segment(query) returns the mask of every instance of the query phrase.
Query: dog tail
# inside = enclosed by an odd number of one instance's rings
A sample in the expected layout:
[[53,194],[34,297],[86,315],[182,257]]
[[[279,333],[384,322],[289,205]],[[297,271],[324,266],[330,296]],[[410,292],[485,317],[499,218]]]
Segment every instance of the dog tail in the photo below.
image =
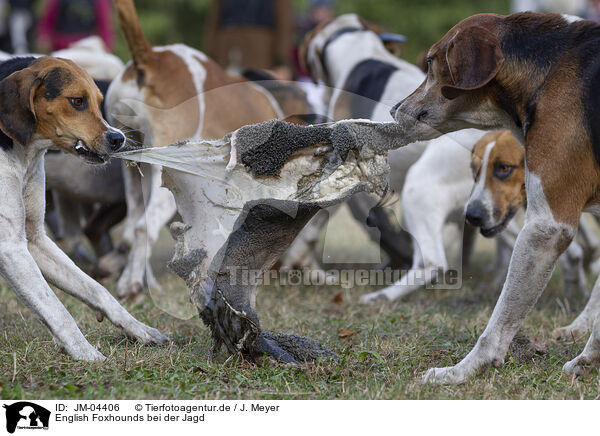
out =
[[152,55],[152,48],[143,33],[135,6],[134,0],[114,0],[118,15],[121,27],[125,35],[125,37],[135,68],[140,72],[149,63]]

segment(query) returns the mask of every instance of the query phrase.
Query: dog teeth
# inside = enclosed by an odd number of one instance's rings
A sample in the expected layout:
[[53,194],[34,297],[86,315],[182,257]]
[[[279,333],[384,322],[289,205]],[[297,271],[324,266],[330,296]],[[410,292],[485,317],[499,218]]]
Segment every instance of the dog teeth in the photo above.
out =
[[78,140],[75,146],[75,150],[78,152],[89,152],[89,149],[85,146],[81,140]]

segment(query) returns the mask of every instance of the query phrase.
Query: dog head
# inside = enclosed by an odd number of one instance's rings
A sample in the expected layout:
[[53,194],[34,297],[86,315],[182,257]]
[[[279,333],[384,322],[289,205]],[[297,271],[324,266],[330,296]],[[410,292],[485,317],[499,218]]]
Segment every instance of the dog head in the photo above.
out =
[[405,127],[409,140],[431,139],[454,130],[471,127],[476,127],[489,129],[500,127],[499,121],[503,116],[503,112],[490,101],[488,91],[505,62],[498,35],[502,17],[494,14],[480,14],[465,19],[447,33],[441,40],[431,47],[426,56],[427,74],[425,81],[409,96],[392,109],[392,116]]
[[120,131],[109,126],[102,116],[100,107],[103,97],[101,93],[90,76],[72,61],[48,57],[43,57],[34,61],[26,68],[19,70],[0,81],[0,129],[9,137],[26,147],[36,134],[51,141],[54,145],[63,151],[80,155],[89,162],[101,163],[107,160],[109,155],[117,150],[124,144],[125,138]]
[[473,150],[471,166],[475,179],[475,187],[466,207],[466,219],[472,225],[480,228],[481,234],[486,237],[493,237],[504,229],[524,202],[526,197],[524,180],[525,176],[524,153],[522,146],[508,130],[490,132],[477,142]]
[[[329,79],[324,58],[326,46],[339,34],[347,31],[351,32],[356,31],[367,31],[379,36],[391,35],[385,33],[382,29],[359,16],[355,14],[347,14],[339,16],[335,19],[320,24],[307,34],[299,48],[298,55],[300,63],[304,70],[309,73],[315,82],[322,81],[329,84]],[[380,40],[384,47],[393,54],[397,56],[397,45],[388,41]]]

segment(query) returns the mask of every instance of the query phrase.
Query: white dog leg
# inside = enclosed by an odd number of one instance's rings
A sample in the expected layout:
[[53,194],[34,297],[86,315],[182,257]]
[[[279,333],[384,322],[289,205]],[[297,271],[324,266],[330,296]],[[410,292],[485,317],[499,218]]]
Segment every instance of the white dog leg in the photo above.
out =
[[[144,198],[140,178],[140,170],[138,166],[130,165],[131,166],[123,165],[123,174],[125,189],[125,194],[127,206],[127,212],[123,234],[123,241],[129,248],[133,243],[136,224],[144,212]],[[144,177],[153,177],[149,170],[144,172]]]
[[58,344],[74,359],[90,361],[97,360],[103,360],[104,356],[89,344],[79,329],[75,321],[45,281],[39,269],[27,248],[26,241],[17,243],[11,242],[0,242],[0,272],[9,285],[24,304],[31,309],[49,330]]
[[595,318],[600,311],[600,276],[595,283],[590,297],[584,309],[574,321],[569,325],[555,330],[552,334],[556,337],[568,338],[581,336],[588,333],[592,327]]
[[566,250],[560,257],[560,262],[562,267],[563,283],[564,281],[563,295],[567,298],[572,297],[578,294],[589,295],[587,287],[587,281],[584,269],[584,250],[577,242],[573,241]]
[[162,170],[159,166],[151,166],[150,171],[143,172],[152,174],[145,176],[151,178],[145,181],[148,189],[144,191],[147,199],[145,211],[136,224],[133,243],[129,255],[127,265],[117,284],[117,296],[124,297],[142,292],[145,284],[154,287],[159,286],[151,270],[150,261],[153,246],[156,242],[161,228],[172,218],[176,211],[175,201],[172,194],[165,188],[161,186],[162,180],[161,174]]
[[[105,357],[88,343],[72,317],[47,284],[33,258],[27,248],[26,226],[33,218],[39,227],[43,228],[43,222],[45,203],[45,192],[43,184],[43,167],[40,175],[33,174],[33,182],[38,188],[22,195],[21,177],[9,174],[12,168],[6,169],[0,178],[0,185],[4,187],[0,191],[0,203],[2,207],[0,218],[0,273],[22,302],[33,311],[49,330],[58,344],[73,358],[79,360],[101,360]],[[26,212],[27,206],[35,210],[36,216],[30,217]]]
[[568,374],[582,375],[584,367],[589,365],[600,366],[600,316],[597,316],[593,328],[592,333],[582,353],[574,359],[566,363],[563,368],[563,371]]
[[[428,216],[427,219],[412,219],[410,213],[405,213],[405,221],[409,232],[413,238],[414,244],[413,266],[399,281],[388,287],[378,291],[363,295],[360,299],[360,304],[371,304],[379,301],[388,302],[405,297],[431,282],[432,273],[436,273],[441,269],[445,271],[448,267],[444,248],[442,230],[445,219],[445,215]],[[410,211],[426,210],[414,206]]]
[[499,234],[496,239],[496,254],[493,269],[490,273],[494,274],[493,285],[494,289],[501,288],[506,278],[511,256],[520,228],[515,220],[511,220],[506,229]]
[[541,180],[534,173],[528,173],[527,181],[528,206],[525,225],[519,234],[512,255],[507,278],[501,294],[486,328],[473,349],[460,363],[453,367],[430,369],[425,376],[425,381],[433,382],[462,383],[487,366],[492,365],[498,366],[502,364],[510,344],[524,319],[533,307],[547,284],[559,255],[568,247],[576,232],[575,227],[555,221],[544,195]]
[[162,343],[168,340],[159,331],[138,321],[124,309],[110,293],[101,285],[88,276],[82,271],[45,235],[40,235],[34,240],[29,242],[29,249],[45,277],[53,284],[67,293],[79,299],[96,311],[107,317],[112,323],[121,328],[131,337],[136,338],[142,342]]

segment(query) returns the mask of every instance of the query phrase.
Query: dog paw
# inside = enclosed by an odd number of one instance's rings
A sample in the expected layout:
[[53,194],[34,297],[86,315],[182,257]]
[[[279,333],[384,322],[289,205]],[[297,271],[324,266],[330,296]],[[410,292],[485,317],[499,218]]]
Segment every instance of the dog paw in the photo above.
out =
[[138,340],[143,343],[150,344],[165,344],[171,340],[166,336],[156,329],[148,326],[140,322],[138,322],[126,330],[129,335],[134,337]]
[[466,382],[470,374],[460,369],[456,366],[452,367],[434,368],[429,369],[423,378],[423,383],[440,384],[461,384]]
[[591,326],[589,326],[585,323],[581,322],[575,322],[567,326],[555,329],[552,333],[552,337],[555,339],[564,339],[581,338],[587,336],[590,332]]
[[94,362],[100,362],[105,360],[106,358],[103,354],[87,343],[86,346],[78,347],[74,349],[70,349],[66,350],[71,357],[76,360]]
[[581,376],[584,372],[584,367],[588,364],[585,358],[580,355],[574,359],[566,363],[563,367],[563,372],[568,375]]
[[363,295],[359,298],[359,303],[363,305],[375,305],[382,304],[380,305],[386,304],[390,302],[386,295],[380,292],[375,292]]
[[141,295],[144,294],[144,287],[143,283],[137,281],[130,283],[123,281],[119,281],[117,288],[117,296],[122,300],[132,300]]
[[586,367],[594,366],[599,367],[600,365],[600,354],[594,351],[584,350],[581,354],[572,360],[566,363],[563,367],[563,372],[569,375],[581,376],[585,373]]

